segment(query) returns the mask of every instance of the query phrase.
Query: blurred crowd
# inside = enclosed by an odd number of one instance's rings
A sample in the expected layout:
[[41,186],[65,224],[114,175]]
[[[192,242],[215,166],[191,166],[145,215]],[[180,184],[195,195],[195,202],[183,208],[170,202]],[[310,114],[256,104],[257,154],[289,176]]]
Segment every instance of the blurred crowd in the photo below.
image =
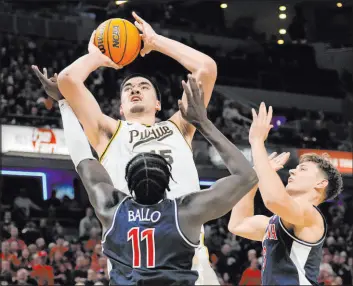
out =
[[[0,103],[1,124],[13,124],[33,126],[61,127],[60,115],[57,106],[48,101],[39,81],[32,72],[31,65],[37,65],[41,68],[47,67],[49,77],[59,72],[76,59],[86,52],[86,44],[75,43],[41,38],[0,34],[1,53],[0,62]],[[120,84],[125,76],[134,72],[144,73],[150,76],[157,82],[162,93],[162,104],[163,110],[159,114],[159,120],[164,120],[177,111],[177,99],[182,94],[181,81],[186,75],[185,70],[173,60],[158,53],[151,53],[148,57],[136,59],[131,65],[117,72],[111,69],[99,69],[92,73],[86,82],[86,86],[94,94],[104,113],[114,118],[120,118],[119,110],[120,100]],[[279,116],[279,123],[269,137],[270,143],[296,147],[350,150],[352,144],[351,121],[347,121],[343,114],[325,114],[321,112],[312,112],[295,109],[276,110],[274,114]],[[215,91],[208,108],[209,116],[228,138],[235,142],[246,141],[251,117],[251,104],[229,99]],[[185,40],[187,44],[199,49],[214,57],[221,69],[218,82],[222,81],[222,62],[238,61],[230,54],[220,55],[221,51],[199,46],[191,40]],[[230,78],[236,79],[247,74],[240,64],[232,62],[236,68],[230,69],[240,74],[223,73]],[[321,89],[329,91],[323,84],[329,80],[320,81]],[[295,56],[295,50],[289,45],[288,50]],[[309,46],[296,46],[300,49],[310,49]],[[302,62],[308,64],[304,54]],[[276,56],[281,57],[281,52],[277,52]],[[253,66],[262,61],[254,61]],[[331,90],[336,85],[330,85]],[[299,87],[294,84],[288,86]],[[342,129],[343,123],[347,127]],[[248,62],[245,66],[249,67]],[[312,84],[308,87],[313,88]]]
[[[79,206],[75,200],[58,200],[53,190],[51,198],[39,206],[34,203],[26,192],[21,190],[12,205],[6,206],[1,219],[1,264],[0,285],[83,285],[87,286],[98,285],[108,285],[107,258],[102,254],[101,237],[101,227],[91,207],[81,209],[73,215],[72,210]],[[208,223],[205,228],[205,242],[208,248],[211,262],[217,274],[222,285],[259,285],[261,281],[262,248],[261,243],[237,237],[229,232],[227,228],[229,214],[219,219]],[[353,198],[342,202],[326,203],[320,208],[325,215],[328,226],[327,238],[323,249],[319,280],[326,285],[353,285],[353,218],[350,213],[353,208]],[[60,213],[63,209],[68,216],[78,218],[71,224],[65,223]],[[269,214],[256,198],[256,213]]]

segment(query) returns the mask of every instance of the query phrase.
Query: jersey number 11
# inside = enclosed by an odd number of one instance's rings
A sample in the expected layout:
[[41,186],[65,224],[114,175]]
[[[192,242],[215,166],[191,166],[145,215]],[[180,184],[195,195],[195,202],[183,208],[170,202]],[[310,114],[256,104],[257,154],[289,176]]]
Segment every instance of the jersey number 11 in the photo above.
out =
[[140,242],[142,243],[143,240],[146,240],[146,245],[147,253],[146,262],[147,268],[154,268],[155,266],[155,246],[154,233],[155,229],[154,228],[150,228],[146,229],[141,232],[141,239],[140,236],[140,231],[139,227],[134,227],[129,230],[127,240],[132,240],[133,260],[133,268],[140,268],[141,266],[141,257]]

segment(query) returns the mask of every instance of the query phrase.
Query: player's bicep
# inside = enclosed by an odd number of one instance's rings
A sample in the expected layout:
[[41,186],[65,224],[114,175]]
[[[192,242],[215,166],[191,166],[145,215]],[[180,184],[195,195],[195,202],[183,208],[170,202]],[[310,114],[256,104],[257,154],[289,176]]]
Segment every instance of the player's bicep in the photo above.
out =
[[313,206],[313,205],[307,202],[300,201],[296,200],[289,196],[287,196],[286,199],[276,199],[269,201],[264,202],[266,207],[272,212],[280,217],[285,221],[293,225],[302,226],[309,226],[314,222],[316,218],[317,212]]
[[101,127],[104,127],[106,124],[106,119],[103,114],[98,103],[92,94],[85,86],[82,82],[78,82],[73,79],[68,75],[60,73],[58,79],[58,86],[60,91],[68,102],[82,125],[91,145],[96,149],[100,142],[101,131]]
[[252,240],[258,241],[262,241],[270,218],[266,216],[260,215],[257,215],[249,217],[246,218],[240,223],[235,226],[229,227],[229,231],[236,235]]

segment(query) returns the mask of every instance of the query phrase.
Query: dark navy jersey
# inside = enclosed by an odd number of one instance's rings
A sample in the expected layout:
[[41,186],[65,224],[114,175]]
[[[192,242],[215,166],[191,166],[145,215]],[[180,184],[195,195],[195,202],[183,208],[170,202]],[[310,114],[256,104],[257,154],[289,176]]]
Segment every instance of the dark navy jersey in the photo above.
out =
[[109,258],[108,267],[110,278],[110,285],[195,285],[195,281],[198,279],[198,273],[191,270],[193,257],[198,246],[188,241],[179,228],[177,210],[177,205],[175,200],[166,199],[155,205],[147,206],[139,204],[130,197],[126,197],[117,208],[111,228],[105,234],[103,238],[103,253]]
[[270,218],[263,241],[262,285],[319,285],[318,280],[319,270],[322,254],[322,248],[326,234],[326,223],[324,217],[318,209],[324,220],[325,229],[323,237],[316,243],[309,243],[301,240],[295,237],[293,230],[286,229],[279,216],[275,215]]

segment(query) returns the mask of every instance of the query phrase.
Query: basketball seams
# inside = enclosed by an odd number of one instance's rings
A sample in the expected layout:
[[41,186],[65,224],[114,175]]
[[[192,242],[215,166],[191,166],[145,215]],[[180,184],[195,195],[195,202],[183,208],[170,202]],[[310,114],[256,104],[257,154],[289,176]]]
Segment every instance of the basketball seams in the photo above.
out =
[[126,53],[127,41],[128,37],[127,36],[127,30],[126,26],[125,21],[123,18],[122,21],[124,25],[125,37],[125,41],[124,50],[122,54],[122,56],[119,62],[116,63],[118,64],[124,59],[125,51]]
[[108,24],[107,31],[106,35],[107,41],[108,50],[110,59],[112,59],[111,53],[110,51],[109,36],[110,32],[109,34],[110,25],[112,21],[112,19],[111,19]]

